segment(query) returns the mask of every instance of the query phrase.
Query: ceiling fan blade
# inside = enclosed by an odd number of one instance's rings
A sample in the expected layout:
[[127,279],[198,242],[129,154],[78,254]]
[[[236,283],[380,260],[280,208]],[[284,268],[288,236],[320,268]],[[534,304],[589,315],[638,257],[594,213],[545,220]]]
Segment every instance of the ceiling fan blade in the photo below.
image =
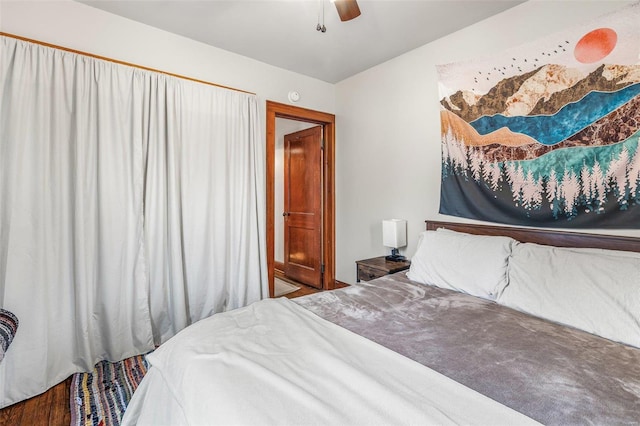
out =
[[335,0],[334,2],[340,18],[342,22],[351,20],[357,17],[361,14],[359,7],[356,0]]

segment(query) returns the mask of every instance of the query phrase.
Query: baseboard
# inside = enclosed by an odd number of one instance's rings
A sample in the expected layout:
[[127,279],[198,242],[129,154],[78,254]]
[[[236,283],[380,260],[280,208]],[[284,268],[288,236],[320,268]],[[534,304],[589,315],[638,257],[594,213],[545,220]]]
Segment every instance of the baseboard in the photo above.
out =
[[335,288],[341,288],[350,286],[351,285],[338,280],[335,280]]
[[274,272],[279,272],[283,274],[284,272],[284,263],[282,262],[274,261]]

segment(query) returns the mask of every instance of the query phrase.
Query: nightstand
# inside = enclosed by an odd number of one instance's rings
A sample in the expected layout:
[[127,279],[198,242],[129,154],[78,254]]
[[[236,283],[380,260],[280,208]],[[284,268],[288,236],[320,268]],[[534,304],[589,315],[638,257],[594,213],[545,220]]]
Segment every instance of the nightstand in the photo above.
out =
[[409,260],[399,261],[394,261],[386,260],[386,256],[381,256],[379,257],[356,261],[357,271],[357,283],[362,280],[367,281],[408,269],[411,263]]

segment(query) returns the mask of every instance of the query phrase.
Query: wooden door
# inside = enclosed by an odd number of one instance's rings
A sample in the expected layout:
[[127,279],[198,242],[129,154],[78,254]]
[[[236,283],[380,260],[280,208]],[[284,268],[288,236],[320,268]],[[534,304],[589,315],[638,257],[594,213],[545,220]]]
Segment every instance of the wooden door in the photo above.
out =
[[287,135],[284,139],[285,154],[284,175],[284,268],[285,275],[299,282],[318,288],[322,288],[322,179],[322,126],[318,126]]

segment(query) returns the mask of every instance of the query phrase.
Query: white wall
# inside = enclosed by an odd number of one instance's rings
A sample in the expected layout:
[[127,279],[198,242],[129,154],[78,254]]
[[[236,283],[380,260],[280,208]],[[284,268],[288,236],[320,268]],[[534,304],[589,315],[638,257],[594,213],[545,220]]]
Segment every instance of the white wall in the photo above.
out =
[[[73,1],[0,1],[0,31],[93,54],[256,93],[260,101],[262,135],[266,142],[265,120],[266,100],[288,103],[288,91],[295,90],[302,96],[297,106],[330,113],[335,111],[335,86],[331,84],[257,61],[180,36],[167,32]],[[284,261],[282,217],[277,223],[276,260]],[[298,122],[292,122],[297,126],[287,128],[283,119],[275,128],[289,133],[301,129]],[[279,191],[279,205],[282,206],[282,191]],[[276,213],[283,211],[276,207]]]
[[[435,65],[490,55],[609,12],[632,2],[606,1],[530,1],[334,85],[275,67],[71,1],[0,1],[0,31],[6,32],[99,55],[254,92],[260,99],[288,103],[287,92],[297,90],[302,95],[298,106],[336,114],[336,231],[337,279],[351,283],[355,281],[355,260],[387,253],[381,242],[381,220],[394,217],[407,219],[409,245],[403,252],[410,256],[414,253],[417,234],[424,228],[424,219],[461,220],[438,215],[440,162],[439,106]],[[264,102],[262,102],[262,121],[264,130]],[[639,235],[636,231],[625,234]]]
[[[86,5],[68,0],[58,1],[0,0],[0,31],[106,57],[256,93],[261,101],[271,100],[288,104],[287,93],[296,89],[302,98],[296,105],[316,110],[333,113],[335,109],[335,98],[334,85],[279,68],[130,20]],[[262,102],[262,131],[264,134],[265,112],[265,102]]]
[[[408,246],[403,252],[410,257],[414,253],[417,236],[424,228],[424,219],[459,221],[465,220],[439,214],[440,164],[440,141],[439,98],[435,65],[467,60],[500,52],[608,13],[633,2],[530,1],[417,49],[336,84],[336,162],[336,197],[337,279],[349,283],[355,282],[355,260],[386,254],[387,249],[382,246],[381,221],[386,218],[403,218],[408,220]],[[640,236],[640,231],[606,231],[606,233]]]
[[299,131],[312,127],[317,126],[317,124],[280,118],[276,118],[275,158],[274,185],[274,260],[278,262],[284,262],[284,219],[282,215],[284,208],[284,136]]

